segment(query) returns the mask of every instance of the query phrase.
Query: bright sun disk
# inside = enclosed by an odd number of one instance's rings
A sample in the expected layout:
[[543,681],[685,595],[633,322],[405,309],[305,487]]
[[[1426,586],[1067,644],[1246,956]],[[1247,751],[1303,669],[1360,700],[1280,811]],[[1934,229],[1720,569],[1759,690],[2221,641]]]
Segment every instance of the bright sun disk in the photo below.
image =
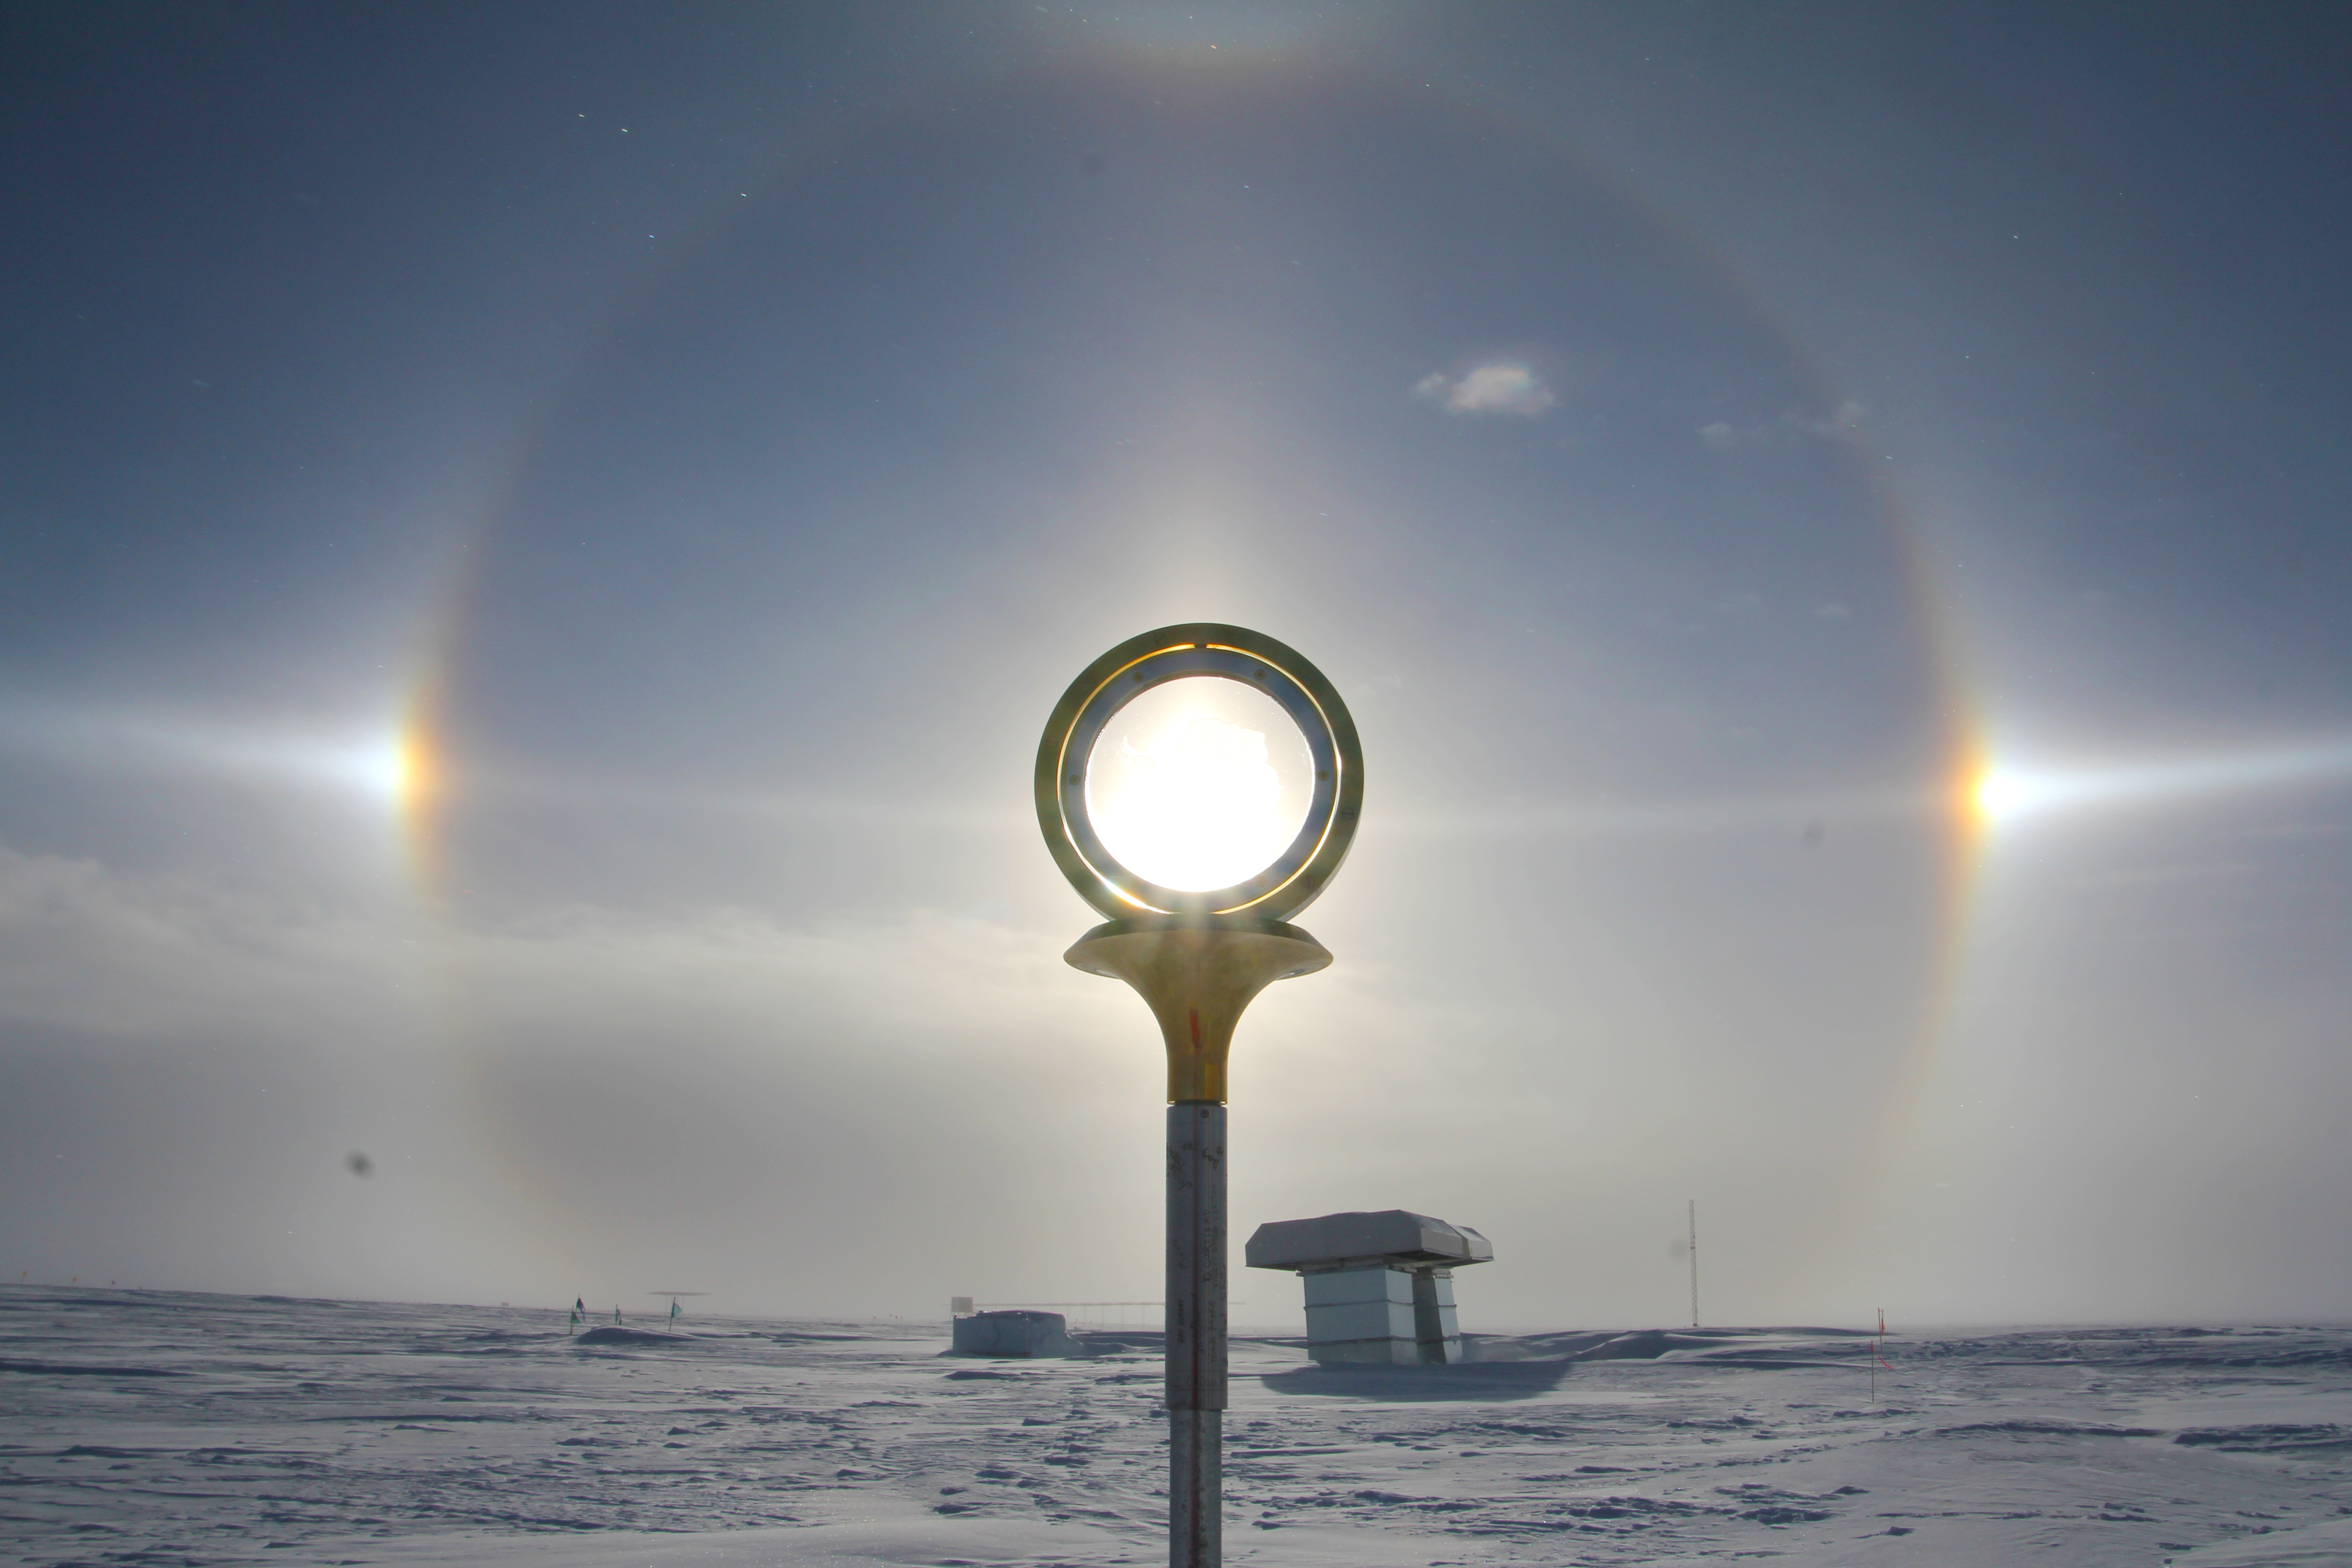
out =
[[1279,858],[1304,821],[1308,789],[1304,738],[1272,700],[1229,680],[1194,678],[1171,683],[1132,703],[1104,733],[1088,765],[1089,810],[1106,847],[1128,869],[1163,887],[1196,892],[1237,885]]

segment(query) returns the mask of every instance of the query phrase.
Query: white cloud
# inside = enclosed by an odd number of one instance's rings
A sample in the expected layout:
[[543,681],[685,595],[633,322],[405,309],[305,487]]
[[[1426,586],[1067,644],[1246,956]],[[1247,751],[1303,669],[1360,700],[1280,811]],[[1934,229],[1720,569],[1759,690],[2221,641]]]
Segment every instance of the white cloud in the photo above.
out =
[[1867,410],[1863,405],[1850,399],[1843,402],[1826,417],[1813,419],[1792,408],[1782,416],[1784,423],[1800,431],[1824,437],[1844,437],[1857,429],[1866,416]]
[[1711,450],[1726,452],[1790,447],[1806,436],[1833,440],[1849,437],[1858,431],[1868,412],[1864,405],[1848,399],[1825,416],[1815,416],[1795,407],[1783,412],[1779,420],[1739,426],[1720,419],[1696,428],[1701,442]]
[[1476,367],[1456,381],[1436,372],[1421,379],[1412,388],[1414,396],[1441,403],[1450,414],[1504,413],[1533,417],[1557,403],[1556,395],[1530,369],[1518,363],[1498,361]]

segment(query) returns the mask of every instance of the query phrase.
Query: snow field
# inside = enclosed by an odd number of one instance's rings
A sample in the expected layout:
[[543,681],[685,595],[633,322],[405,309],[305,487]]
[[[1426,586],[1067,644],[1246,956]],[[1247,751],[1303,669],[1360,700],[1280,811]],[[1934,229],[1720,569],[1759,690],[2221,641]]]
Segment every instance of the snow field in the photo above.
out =
[[[843,1563],[1100,1565],[1163,1562],[1164,1448],[1157,1359],[1145,1344],[1108,1342],[1090,1360],[1018,1363],[942,1358],[946,1326],[690,1320],[684,1332],[567,1337],[562,1312],[19,1287],[0,1292],[0,1551],[24,1563],[520,1563],[594,1568]],[[1877,1404],[1868,1401],[1866,1340],[1825,1330],[1489,1336],[1461,1369],[1315,1369],[1294,1340],[1237,1341],[1227,1434],[1227,1558],[1237,1564],[1617,1564],[1782,1557],[1801,1563],[2177,1563],[2209,1568],[2352,1562],[2352,1331],[2116,1329],[1953,1333],[1890,1341]]]

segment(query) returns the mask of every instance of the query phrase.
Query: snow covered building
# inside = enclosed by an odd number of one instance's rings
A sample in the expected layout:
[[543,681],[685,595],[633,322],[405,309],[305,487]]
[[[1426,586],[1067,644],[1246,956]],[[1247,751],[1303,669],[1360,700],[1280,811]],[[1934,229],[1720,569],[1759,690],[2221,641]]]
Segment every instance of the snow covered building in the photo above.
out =
[[951,1327],[951,1353],[975,1356],[1047,1358],[1079,1357],[1088,1353],[1083,1343],[1068,1333],[1063,1314],[1040,1310],[999,1310],[954,1316]]

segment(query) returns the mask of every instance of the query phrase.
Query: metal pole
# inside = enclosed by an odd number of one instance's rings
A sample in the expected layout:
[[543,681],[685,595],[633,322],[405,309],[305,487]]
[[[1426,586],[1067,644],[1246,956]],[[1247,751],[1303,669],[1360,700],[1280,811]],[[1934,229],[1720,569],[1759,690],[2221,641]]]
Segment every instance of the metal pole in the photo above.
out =
[[1226,1107],[1213,1100],[1181,1100],[1168,1107],[1165,1399],[1171,1431],[1170,1506],[1170,1568],[1215,1568],[1221,1563],[1222,1415],[1227,1403]]
[[1221,1563],[1222,1420],[1227,1399],[1226,1068],[1234,1026],[1250,1000],[1274,981],[1325,968],[1331,956],[1306,932],[1276,924],[1152,917],[1111,922],[1087,934],[1065,955],[1075,967],[1126,980],[1150,1004],[1160,1026],[1168,1054],[1168,1160],[1164,1395],[1171,1428],[1170,1510],[1171,1568],[1214,1568]]
[[1698,1255],[1696,1226],[1696,1205],[1694,1198],[1689,1204],[1689,1251],[1692,1327],[1696,1330],[1700,1326],[1698,1300]]

